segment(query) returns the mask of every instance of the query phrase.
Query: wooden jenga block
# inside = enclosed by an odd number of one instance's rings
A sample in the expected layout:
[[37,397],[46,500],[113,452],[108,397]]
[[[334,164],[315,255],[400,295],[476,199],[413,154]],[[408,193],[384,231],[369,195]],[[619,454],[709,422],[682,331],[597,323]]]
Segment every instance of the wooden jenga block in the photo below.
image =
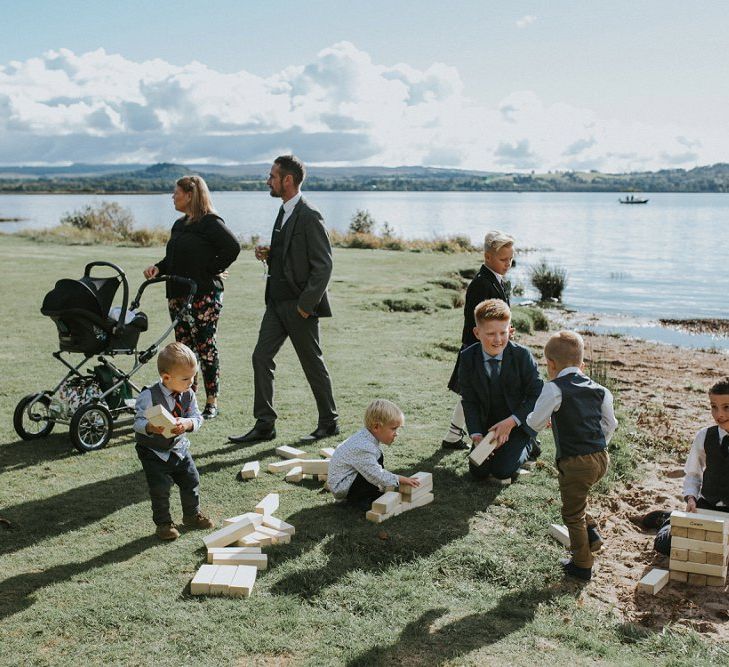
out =
[[381,514],[388,514],[392,513],[401,501],[401,497],[399,493],[395,492],[389,492],[384,494],[372,503],[371,511]]
[[273,537],[257,531],[246,536],[238,542],[239,545],[244,546],[260,546],[262,547],[271,545],[273,541]]
[[726,577],[727,571],[726,565],[712,565],[689,562],[690,561],[677,561],[671,560],[669,564],[669,570],[677,570],[690,573],[707,575],[712,576],[719,576]]
[[166,438],[174,437],[171,430],[177,425],[177,418],[173,417],[169,411],[162,405],[151,405],[145,412],[145,416],[149,423],[156,427],[162,427],[164,430],[161,435]]
[[[671,526],[684,526],[688,528],[700,529],[711,532],[718,532],[725,535],[729,534],[729,521],[723,520],[719,517],[694,513],[675,511],[671,513]],[[691,537],[690,531],[688,537],[691,539],[699,539]]]
[[380,523],[394,516],[394,514],[381,514],[371,510],[366,512],[366,520],[376,523]]
[[259,525],[263,522],[263,518],[260,514],[253,512],[249,512],[233,517],[222,520],[224,525],[230,525],[236,523],[245,519],[249,519],[254,525]]
[[304,477],[303,470],[301,466],[296,466],[287,471],[285,476],[285,480],[289,482],[296,483],[301,482]]
[[292,525],[280,519],[270,515],[266,515],[263,519],[263,525],[276,530],[293,535],[295,534],[295,527]]
[[283,461],[279,461],[268,464],[268,471],[273,473],[280,472],[286,472],[292,468],[300,465],[302,459],[288,459]]
[[661,569],[653,569],[643,577],[638,583],[637,587],[639,591],[655,595],[669,582],[669,571]]
[[688,580],[688,573],[670,569],[670,580],[675,581],[681,583],[686,583]]
[[671,537],[679,537],[686,538],[688,529],[682,526],[671,526]]
[[723,577],[717,577],[707,576],[707,586],[718,586],[723,587],[726,583],[726,579]]
[[258,514],[269,515],[274,513],[279,506],[279,493],[271,493],[266,496],[256,505],[255,510]]
[[[671,536],[671,546],[674,547],[684,549],[689,549],[697,551],[703,551],[709,553],[716,553],[729,554],[729,545],[725,545],[721,543],[706,541],[702,541]],[[707,533],[708,536],[714,534],[719,535],[718,533]]]
[[406,502],[399,504],[400,512],[404,511],[408,511],[414,509],[427,505],[434,501],[434,497],[433,493],[426,493],[414,499],[410,502]]
[[707,576],[702,574],[689,573],[688,578],[688,584],[698,586],[707,586]]
[[702,508],[697,510],[696,514],[703,516],[713,517],[725,521],[729,521],[729,512],[724,512]]
[[258,477],[260,470],[260,461],[250,461],[245,464],[241,470],[240,475],[241,479],[250,479]]
[[271,537],[273,541],[271,542],[274,544],[281,543],[285,544],[289,543],[291,539],[291,534],[271,528],[267,526],[259,526],[256,531],[258,532]]
[[246,535],[253,532],[255,527],[253,522],[247,518],[236,523],[228,525],[203,538],[203,542],[207,548],[216,547],[226,547],[241,539]]
[[319,455],[323,457],[324,458],[329,459],[333,456],[335,449],[335,448],[328,447],[326,448],[321,448],[319,451]]
[[207,563],[213,563],[213,557],[218,554],[224,554],[228,553],[239,554],[261,554],[261,547],[246,547],[236,546],[234,547],[216,547],[208,549],[207,554]]
[[475,465],[479,466],[483,464],[489,456],[493,453],[496,448],[496,443],[493,442],[494,438],[494,433],[490,431],[486,435],[477,446],[473,449],[469,455],[470,461]]
[[209,595],[225,595],[228,593],[228,589],[236,572],[237,566],[233,565],[218,565],[218,568],[214,574],[210,584]]
[[299,460],[298,466],[299,464],[305,474],[318,475],[324,475],[328,474],[329,460],[311,459]]
[[407,496],[413,497],[411,496],[419,490],[427,492],[433,488],[433,484],[432,473],[420,471],[422,472],[417,472],[410,477],[420,481],[420,486],[418,487],[407,486],[399,487],[399,491],[407,501]]
[[706,563],[712,565],[724,565],[727,561],[727,556],[722,553],[717,553],[705,552],[706,559]]
[[220,565],[248,565],[253,566],[260,570],[265,570],[267,567],[267,555],[262,553],[256,554],[235,553],[229,554],[220,553],[213,555],[213,564]]
[[303,458],[307,456],[307,452],[290,446],[280,446],[275,449],[277,455],[286,459],[290,459]]
[[688,528],[687,535],[688,539],[699,541],[706,541],[706,530],[699,528]]
[[252,591],[257,577],[257,568],[249,565],[241,565],[236,568],[235,574],[228,588],[228,595],[235,597],[249,597]]
[[689,550],[688,555],[688,561],[696,563],[707,563],[707,553],[700,551]]
[[687,561],[689,552],[687,549],[674,548],[672,547],[670,551],[670,559],[678,561]]
[[554,538],[564,546],[568,548],[570,547],[570,540],[568,531],[566,527],[562,525],[551,524],[549,530],[550,536]]
[[707,531],[706,534],[705,541],[714,543],[719,544],[727,544],[727,536],[721,533],[717,532],[711,532]]
[[216,565],[203,564],[198,570],[194,576],[190,584],[190,593],[193,595],[204,595],[209,594],[210,584],[219,566]]

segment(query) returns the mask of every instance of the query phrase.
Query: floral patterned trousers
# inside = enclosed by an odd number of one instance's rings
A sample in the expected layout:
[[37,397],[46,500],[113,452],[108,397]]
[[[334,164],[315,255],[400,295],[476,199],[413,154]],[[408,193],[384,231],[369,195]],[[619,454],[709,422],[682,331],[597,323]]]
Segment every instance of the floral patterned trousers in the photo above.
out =
[[[216,342],[216,330],[223,303],[223,290],[215,287],[213,291],[195,295],[190,309],[182,310],[187,298],[171,298],[167,301],[171,319],[180,316],[175,329],[175,341],[185,344],[193,350],[198,358],[203,377],[207,397],[218,396],[220,387],[219,355]],[[197,391],[197,376],[192,390]]]

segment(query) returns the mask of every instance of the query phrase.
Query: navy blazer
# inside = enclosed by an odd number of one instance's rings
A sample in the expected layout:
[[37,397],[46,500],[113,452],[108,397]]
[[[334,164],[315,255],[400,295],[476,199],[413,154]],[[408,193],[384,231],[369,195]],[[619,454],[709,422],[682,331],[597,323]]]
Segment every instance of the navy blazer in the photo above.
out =
[[[543,386],[537,365],[530,351],[525,347],[510,341],[504,350],[501,365],[500,377],[507,405],[511,413],[521,421],[522,426],[526,426],[526,418],[533,408]],[[478,433],[486,435],[491,403],[489,379],[485,370],[481,343],[477,342],[464,350],[460,355],[459,372],[459,383],[468,434]]]

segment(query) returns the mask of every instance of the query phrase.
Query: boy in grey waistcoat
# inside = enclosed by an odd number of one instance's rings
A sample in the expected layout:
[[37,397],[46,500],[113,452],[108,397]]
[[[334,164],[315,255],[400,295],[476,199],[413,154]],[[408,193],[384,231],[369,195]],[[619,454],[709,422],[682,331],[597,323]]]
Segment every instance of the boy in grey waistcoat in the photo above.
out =
[[[170,512],[170,491],[173,484],[178,485],[183,512],[183,522],[186,527],[202,529],[213,527],[211,520],[200,512],[199,485],[199,475],[189,450],[189,441],[186,433],[198,430],[204,422],[198,407],[195,395],[191,388],[197,371],[197,361],[191,349],[182,343],[171,343],[160,351],[157,361],[160,382],[144,388],[137,398],[135,409],[136,413],[134,425],[137,453],[146,476],[152,504],[153,520],[156,525],[156,535],[163,540],[175,540],[180,534],[172,520]],[[172,429],[172,437],[167,438],[162,435],[164,428],[152,425],[145,416],[147,410],[154,405],[163,405],[176,419],[177,423]]]
[[535,432],[542,430],[551,421],[556,450],[556,464],[559,472],[558,481],[562,503],[561,514],[569,533],[572,558],[561,561],[566,574],[587,582],[592,578],[593,553],[601,548],[603,541],[597,529],[597,522],[587,511],[587,500],[590,489],[605,475],[609,464],[607,445],[618,425],[613,410],[613,397],[609,390],[590,379],[583,372],[584,341],[578,333],[571,331],[560,331],[549,338],[544,350],[550,382],[545,384],[532,412],[526,419],[527,426]]

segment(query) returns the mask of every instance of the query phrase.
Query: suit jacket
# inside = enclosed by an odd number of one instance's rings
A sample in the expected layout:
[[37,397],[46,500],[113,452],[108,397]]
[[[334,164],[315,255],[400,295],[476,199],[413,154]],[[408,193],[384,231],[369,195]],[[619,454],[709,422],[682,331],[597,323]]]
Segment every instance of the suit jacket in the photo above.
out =
[[[531,353],[527,348],[509,341],[504,351],[501,365],[500,378],[509,411],[525,425],[527,415],[532,411],[543,386],[536,363]],[[481,342],[467,347],[461,354],[459,368],[459,383],[468,434],[478,433],[486,434],[491,404],[489,379],[485,370]]]
[[464,324],[462,334],[462,346],[467,347],[478,341],[472,331],[475,325],[474,310],[478,304],[487,299],[500,299],[509,304],[509,297],[492,271],[483,264],[479,271],[467,288],[464,307]]
[[[283,273],[293,292],[298,295],[297,305],[305,312],[321,317],[331,317],[331,312],[327,292],[327,287],[331,276],[333,264],[331,247],[321,214],[302,197],[296,205],[283,227]],[[269,300],[269,286],[267,282],[265,296],[266,304]]]

